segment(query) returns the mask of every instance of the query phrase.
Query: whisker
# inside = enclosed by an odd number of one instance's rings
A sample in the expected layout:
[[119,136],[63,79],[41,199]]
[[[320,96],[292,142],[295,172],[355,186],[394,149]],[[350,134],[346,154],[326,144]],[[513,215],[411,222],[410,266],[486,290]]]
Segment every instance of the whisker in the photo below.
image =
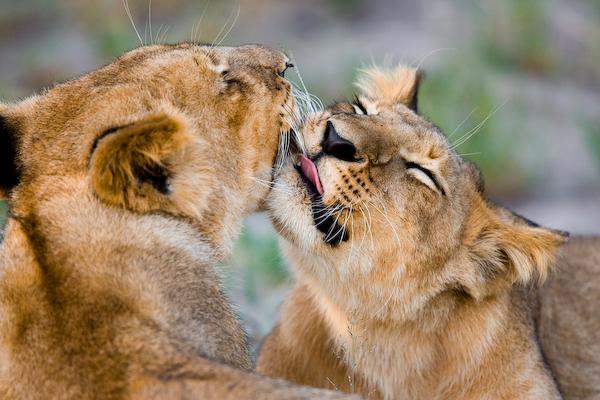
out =
[[372,216],[370,212],[369,207],[365,207],[366,210],[369,216],[368,225],[371,242],[371,251],[374,252],[374,239],[372,229]]
[[471,110],[471,111],[458,125],[458,126],[447,136],[449,140],[464,124],[471,116],[477,109],[477,107],[476,107]]
[[457,140],[457,142],[452,145],[451,150],[453,150],[460,146],[466,142],[480,130],[490,118],[498,112],[507,102],[506,99],[502,104],[497,107],[481,122],[477,125],[470,131]]
[[326,213],[314,218],[315,225],[319,226],[326,220],[331,217],[336,213],[341,211],[343,209],[329,209],[326,207],[321,207],[317,209],[317,212],[326,211]]
[[168,34],[170,33],[171,27],[169,26],[168,25],[163,34],[163,35],[160,40],[162,44],[166,43],[168,40]]
[[287,157],[289,150],[290,134],[287,132],[281,132],[279,138],[278,149],[275,162],[275,169],[280,170],[283,166]]
[[[435,49],[431,51],[421,58],[417,64],[414,68],[419,69],[424,61],[432,55],[441,51],[456,50],[457,50],[457,48],[451,47],[444,47],[446,48],[441,48]],[[414,62],[410,64],[414,65]]]
[[198,20],[194,23],[194,26],[192,32],[192,42],[197,43],[198,43],[200,38],[200,34],[202,30],[202,22],[208,7],[210,5],[211,1],[212,0],[208,0],[205,5]]
[[344,220],[343,224],[341,224],[340,228],[334,235],[334,237],[341,233],[345,231],[347,232],[346,227],[348,221],[351,215],[351,207],[350,210],[346,209],[347,213],[346,219]]
[[144,43],[138,30],[133,19],[131,11],[129,5],[128,0],[122,0],[126,13],[133,28],[139,40],[141,46],[144,46]]
[[[325,240],[328,240],[330,237],[331,232],[338,223],[338,221],[341,215],[341,213],[337,213],[339,214],[336,216],[334,223],[331,226],[331,227],[325,237]],[[332,237],[333,239],[333,236]]]
[[273,182],[263,180],[255,177],[250,177],[259,184],[289,195],[294,195],[293,191],[289,188],[285,188],[280,186]]
[[161,24],[158,29],[155,38],[152,38],[152,42],[155,44],[160,44],[159,39],[159,37],[161,33],[163,28],[164,28],[164,24]]
[[350,239],[350,248],[348,258],[346,262],[346,265],[350,265],[350,259],[352,258],[354,250],[354,220],[353,207],[351,204],[349,214],[350,212],[351,219],[350,224],[351,222]]
[[221,30],[211,45],[211,49],[220,46],[223,41],[224,41],[231,31],[237,22],[239,16],[241,11],[241,4],[242,3],[238,2],[235,16],[232,21],[229,27],[225,32],[222,37],[215,46],[215,42],[221,35],[222,32],[223,34],[223,29],[229,24],[229,20],[233,14],[233,10],[232,12],[228,18],[225,24],[221,29]]
[[463,153],[451,155],[451,156],[458,157],[463,157],[467,156],[478,155],[483,154],[483,152],[473,152],[469,153]]
[[154,44],[153,40],[152,19],[152,0],[149,0],[148,11],[148,17],[149,33],[151,41],[151,44]]
[[371,202],[371,206],[382,215],[387,222],[390,227],[395,235],[396,243],[398,246],[400,243],[400,239],[396,229],[395,228],[385,213],[378,208],[373,202]]
[[292,110],[288,104],[284,104],[284,111],[286,111],[286,121],[291,128],[292,134],[296,144],[303,154],[307,155],[304,139],[301,133],[301,127],[302,123],[298,114],[297,110]]

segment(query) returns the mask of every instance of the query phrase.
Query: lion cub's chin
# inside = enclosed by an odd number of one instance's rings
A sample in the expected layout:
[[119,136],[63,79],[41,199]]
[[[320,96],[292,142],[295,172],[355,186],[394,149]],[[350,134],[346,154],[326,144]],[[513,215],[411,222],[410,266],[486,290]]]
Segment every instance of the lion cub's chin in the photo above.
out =
[[[566,240],[562,233],[542,228],[486,200],[479,171],[469,162],[460,158],[439,130],[415,112],[419,74],[412,69],[400,68],[391,71],[369,70],[358,80],[361,92],[355,105],[336,105],[322,115],[308,121],[303,132],[310,161],[297,172],[289,170],[278,177],[269,200],[275,225],[285,238],[281,241],[284,253],[296,273],[297,284],[283,306],[281,321],[265,342],[258,361],[258,371],[304,384],[359,393],[369,398],[400,399],[522,399],[561,398],[556,386],[544,363],[533,327],[529,287],[544,280],[552,267],[557,249]],[[305,190],[305,180],[323,185],[318,198]],[[330,230],[319,229],[319,225],[329,218]],[[345,235],[332,236],[336,229]],[[299,193],[290,199],[290,191]]]

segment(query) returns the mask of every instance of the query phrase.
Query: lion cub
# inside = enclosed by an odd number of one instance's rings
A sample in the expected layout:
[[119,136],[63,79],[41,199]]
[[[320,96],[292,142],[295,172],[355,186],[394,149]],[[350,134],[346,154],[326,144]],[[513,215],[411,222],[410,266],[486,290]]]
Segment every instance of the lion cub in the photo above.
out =
[[268,201],[274,225],[280,231],[282,248],[297,276],[296,286],[283,306],[281,321],[264,343],[258,362],[258,372],[304,384],[356,392],[373,399],[538,399],[561,398],[556,386],[545,365],[536,339],[527,298],[530,284],[542,281],[547,275],[560,245],[566,240],[562,233],[542,228],[487,201],[478,169],[458,155],[443,134],[432,124],[416,113],[417,91],[421,74],[413,69],[399,67],[392,70],[373,69],[364,72],[358,83],[361,93],[355,104],[338,104],[307,122],[303,131],[307,152],[290,159],[276,177]]
[[295,106],[290,84],[282,77],[289,61],[284,54],[261,46],[219,47],[185,44],[142,47],[126,54],[112,64],[16,104],[0,106],[0,195],[8,194],[10,214],[0,253],[0,399],[264,399],[339,398],[338,394],[296,386],[248,372],[250,366],[245,337],[219,285],[213,266],[228,252],[245,215],[259,207],[269,190],[261,182],[270,179],[281,135],[289,129],[290,114]]

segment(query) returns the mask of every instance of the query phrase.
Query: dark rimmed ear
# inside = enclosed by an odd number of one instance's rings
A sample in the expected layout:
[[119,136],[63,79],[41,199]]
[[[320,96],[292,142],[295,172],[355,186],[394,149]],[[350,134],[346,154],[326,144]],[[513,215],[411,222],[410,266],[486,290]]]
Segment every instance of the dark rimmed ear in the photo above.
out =
[[417,112],[418,100],[418,93],[421,81],[424,77],[424,72],[418,69],[400,65],[390,69],[375,67],[362,70],[355,84],[361,92],[359,99],[366,110],[368,114],[375,113],[379,107],[389,106],[400,103]]
[[193,142],[186,122],[182,117],[161,112],[149,115],[135,122],[108,129],[96,139],[93,146],[90,164],[92,186],[95,194],[101,199],[109,204],[122,206],[136,211],[143,212],[169,208],[172,202],[169,198],[172,191],[171,182],[184,156],[187,147]]
[[418,112],[418,96],[422,80],[425,78],[425,72],[421,70],[416,70],[416,74],[414,80],[412,91],[412,98],[407,106],[416,113]]
[[18,160],[18,156],[17,129],[15,124],[6,115],[7,106],[0,104],[0,199],[5,199],[13,188],[19,183],[21,173]]
[[542,284],[554,265],[560,246],[568,240],[568,233],[561,231],[544,228],[507,210],[490,206],[491,214],[481,215],[477,218],[481,224],[474,235],[469,246],[468,259],[469,269],[473,275],[461,283],[473,297],[479,298],[498,293],[509,288],[515,284]]

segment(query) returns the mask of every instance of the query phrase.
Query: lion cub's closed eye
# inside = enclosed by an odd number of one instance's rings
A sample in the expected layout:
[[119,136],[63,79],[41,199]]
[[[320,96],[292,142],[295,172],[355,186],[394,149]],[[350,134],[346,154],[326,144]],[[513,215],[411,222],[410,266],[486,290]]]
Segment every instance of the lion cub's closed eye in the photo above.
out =
[[[389,70],[376,68],[363,72],[357,83],[360,93],[353,105],[336,104],[324,113],[307,120],[303,132],[312,165],[297,169],[291,160],[275,179],[277,189],[270,193],[268,202],[273,222],[282,236],[282,249],[297,275],[296,287],[283,305],[281,321],[264,343],[257,365],[260,372],[305,384],[360,393],[368,398],[399,399],[524,399],[561,398],[545,364],[535,337],[527,294],[530,285],[543,281],[552,267],[557,249],[566,239],[563,233],[539,227],[486,200],[479,171],[473,164],[456,154],[443,133],[416,112],[418,87],[423,74],[402,66]],[[358,162],[341,157],[321,144],[331,128],[342,141],[349,142],[366,161]]]

